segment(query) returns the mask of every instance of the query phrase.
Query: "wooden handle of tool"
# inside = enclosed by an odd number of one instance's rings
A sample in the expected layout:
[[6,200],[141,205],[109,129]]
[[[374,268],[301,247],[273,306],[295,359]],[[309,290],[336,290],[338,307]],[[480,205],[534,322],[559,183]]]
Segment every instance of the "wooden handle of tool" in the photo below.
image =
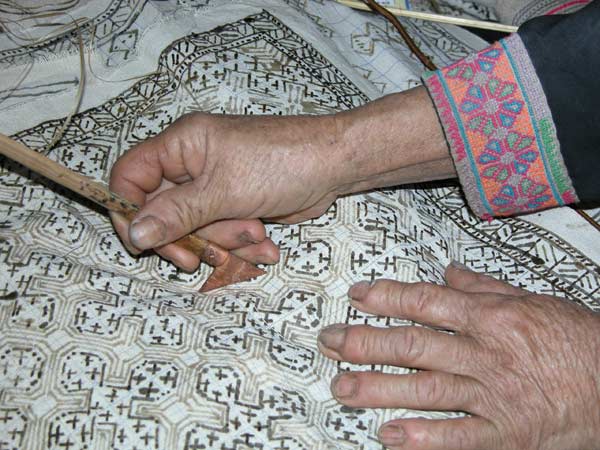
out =
[[[112,192],[105,186],[87,177],[77,173],[53,161],[47,157],[4,135],[0,134],[0,153],[62,186],[67,188],[111,211],[124,215],[128,220],[132,220],[139,210],[138,206]],[[193,235],[187,235],[174,243],[198,255],[202,261],[213,266],[219,266],[225,263],[229,256],[229,252],[216,244]]]

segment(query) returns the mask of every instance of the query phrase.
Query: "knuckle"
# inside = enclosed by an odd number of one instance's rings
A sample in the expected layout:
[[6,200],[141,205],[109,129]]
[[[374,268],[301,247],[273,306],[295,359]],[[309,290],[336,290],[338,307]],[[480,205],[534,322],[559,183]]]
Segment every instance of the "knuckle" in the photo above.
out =
[[441,383],[439,377],[427,372],[421,372],[422,376],[420,378],[415,384],[415,392],[418,402],[430,406],[438,405],[445,397],[447,393],[448,387],[446,384]]
[[351,362],[363,360],[368,355],[372,354],[373,348],[373,342],[372,335],[366,327],[360,326],[355,326],[347,328],[346,336],[344,344],[339,351],[340,355]]
[[175,217],[177,223],[184,227],[187,230],[191,230],[195,229],[195,218],[197,213],[196,209],[195,201],[191,198],[187,196],[180,196],[174,199],[172,203],[172,211]]
[[423,334],[419,331],[417,327],[411,326],[409,327],[405,327],[398,335],[394,347],[395,358],[398,362],[402,362],[409,365],[413,365],[419,362],[423,357],[425,353],[427,345],[426,339]]
[[203,128],[207,127],[209,121],[213,120],[216,118],[211,114],[199,111],[195,112],[186,114],[183,117],[185,120],[195,127]]
[[472,337],[461,336],[456,338],[460,340],[456,344],[451,346],[447,351],[451,356],[461,367],[472,366],[472,362],[477,360],[478,356],[481,351],[481,345]]
[[187,114],[179,118],[159,136],[162,140],[162,145],[158,147],[159,150],[158,159],[162,161],[178,161],[184,166],[186,157],[192,154],[200,148],[203,141],[205,128],[204,123],[204,115],[196,116],[200,113]]
[[266,231],[265,227],[262,222],[256,221],[252,221],[247,224],[243,233],[246,233],[250,238],[258,241],[262,241],[266,239]]
[[111,169],[109,184],[109,188],[113,189],[114,183],[118,178],[120,178],[124,163],[123,162],[124,158],[121,155],[114,164]]
[[413,289],[411,295],[411,300],[410,304],[413,313],[420,316],[424,314],[429,306],[431,301],[435,297],[436,293],[436,286],[428,283],[420,282],[413,285]]
[[488,312],[488,319],[491,319],[495,324],[504,326],[504,329],[517,330],[521,329],[523,326],[527,327],[526,318],[526,314],[520,306],[518,302],[504,299],[492,306]]
[[178,160],[182,159],[181,156],[186,142],[179,133],[166,133],[163,139],[164,146],[160,147],[161,153],[159,154],[159,158],[165,161],[174,160],[178,161]]
[[157,141],[157,137],[153,137],[147,141],[139,144],[130,151],[126,153],[122,159],[124,164],[127,164],[129,170],[137,170],[157,167],[156,166],[160,163],[159,157],[160,145],[156,145]]
[[432,437],[426,428],[420,428],[419,429],[413,430],[408,437],[412,446],[408,444],[407,448],[430,448],[432,441]]
[[109,183],[109,189],[120,195],[123,182],[128,172],[130,163],[128,162],[129,158],[124,157],[128,154],[124,154],[115,163],[111,169]]
[[377,297],[379,301],[386,303],[390,303],[398,298],[398,283],[390,280],[376,280],[370,291],[371,295],[373,295]]
[[[205,113],[195,112],[193,113],[188,113],[184,114],[176,119],[171,126],[167,130],[171,129],[180,130],[186,130],[184,129],[199,127],[202,123]],[[179,133],[173,133],[176,137]]]

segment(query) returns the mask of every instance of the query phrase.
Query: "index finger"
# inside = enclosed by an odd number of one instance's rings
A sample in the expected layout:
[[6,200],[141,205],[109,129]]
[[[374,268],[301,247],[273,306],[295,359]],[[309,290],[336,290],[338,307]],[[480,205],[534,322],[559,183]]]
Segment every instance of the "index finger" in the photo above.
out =
[[204,163],[204,148],[199,135],[203,135],[203,129],[195,124],[192,116],[184,116],[157,135],[140,143],[121,156],[112,168],[109,186],[112,191],[141,206],[146,202],[146,195],[157,190],[164,179],[177,184],[187,182],[199,175],[202,171]]
[[429,283],[406,283],[390,280],[378,280],[372,286],[365,282],[356,284],[350,289],[349,294],[353,306],[359,310],[373,314],[396,317],[435,327],[461,332],[465,332],[472,328],[471,324],[476,322],[482,305],[491,301],[486,295],[482,294],[477,296],[447,287]]

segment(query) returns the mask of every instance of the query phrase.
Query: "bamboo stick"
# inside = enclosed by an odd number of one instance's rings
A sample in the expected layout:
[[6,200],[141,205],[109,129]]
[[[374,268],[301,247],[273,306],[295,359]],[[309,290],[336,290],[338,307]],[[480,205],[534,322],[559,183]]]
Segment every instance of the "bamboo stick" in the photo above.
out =
[[[45,177],[96,203],[107,210],[119,213],[125,216],[128,220],[132,220],[139,210],[138,206],[112,192],[104,185],[71,170],[51,160],[45,156],[4,135],[0,134],[0,153]],[[200,290],[202,292],[257,277],[265,273],[261,269],[238,257],[216,244],[193,235],[187,235],[174,243],[198,255],[203,262],[216,267],[212,274]]]
[[[138,206],[112,192],[105,186],[85,176],[71,170],[59,164],[43,155],[4,135],[0,134],[0,153],[53,181],[90,200],[108,210],[124,215],[128,220],[132,220],[139,210]],[[175,242],[179,245],[195,253],[205,262],[214,266],[218,266],[224,263],[228,256],[228,251],[215,244],[193,235],[189,235]]]
[[[517,31],[518,27],[514,26],[479,20],[448,16],[447,15],[437,14],[406,10],[392,7],[385,7],[388,11],[397,16],[442,23],[481,29],[491,30],[508,33],[513,33]],[[370,11],[369,7],[361,1],[357,0],[335,0],[339,3],[359,10]]]
[[[51,160],[45,156],[0,133],[0,153],[45,177],[96,203],[107,210],[119,213],[125,216],[128,220],[132,220],[139,210],[138,206],[112,192],[104,185],[71,170]],[[214,243],[200,238],[194,235],[188,235],[174,242],[197,255],[204,262],[216,268],[200,289],[203,292],[254,278],[266,273],[254,265],[240,258]]]

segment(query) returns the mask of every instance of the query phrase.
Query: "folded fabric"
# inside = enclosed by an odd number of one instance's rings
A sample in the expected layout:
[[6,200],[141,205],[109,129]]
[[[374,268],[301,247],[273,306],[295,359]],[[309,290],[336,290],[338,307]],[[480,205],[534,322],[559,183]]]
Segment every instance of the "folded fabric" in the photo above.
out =
[[593,0],[475,0],[475,3],[484,5],[493,9],[502,23],[520,25],[533,18],[546,15],[567,14],[573,13],[592,1]]

